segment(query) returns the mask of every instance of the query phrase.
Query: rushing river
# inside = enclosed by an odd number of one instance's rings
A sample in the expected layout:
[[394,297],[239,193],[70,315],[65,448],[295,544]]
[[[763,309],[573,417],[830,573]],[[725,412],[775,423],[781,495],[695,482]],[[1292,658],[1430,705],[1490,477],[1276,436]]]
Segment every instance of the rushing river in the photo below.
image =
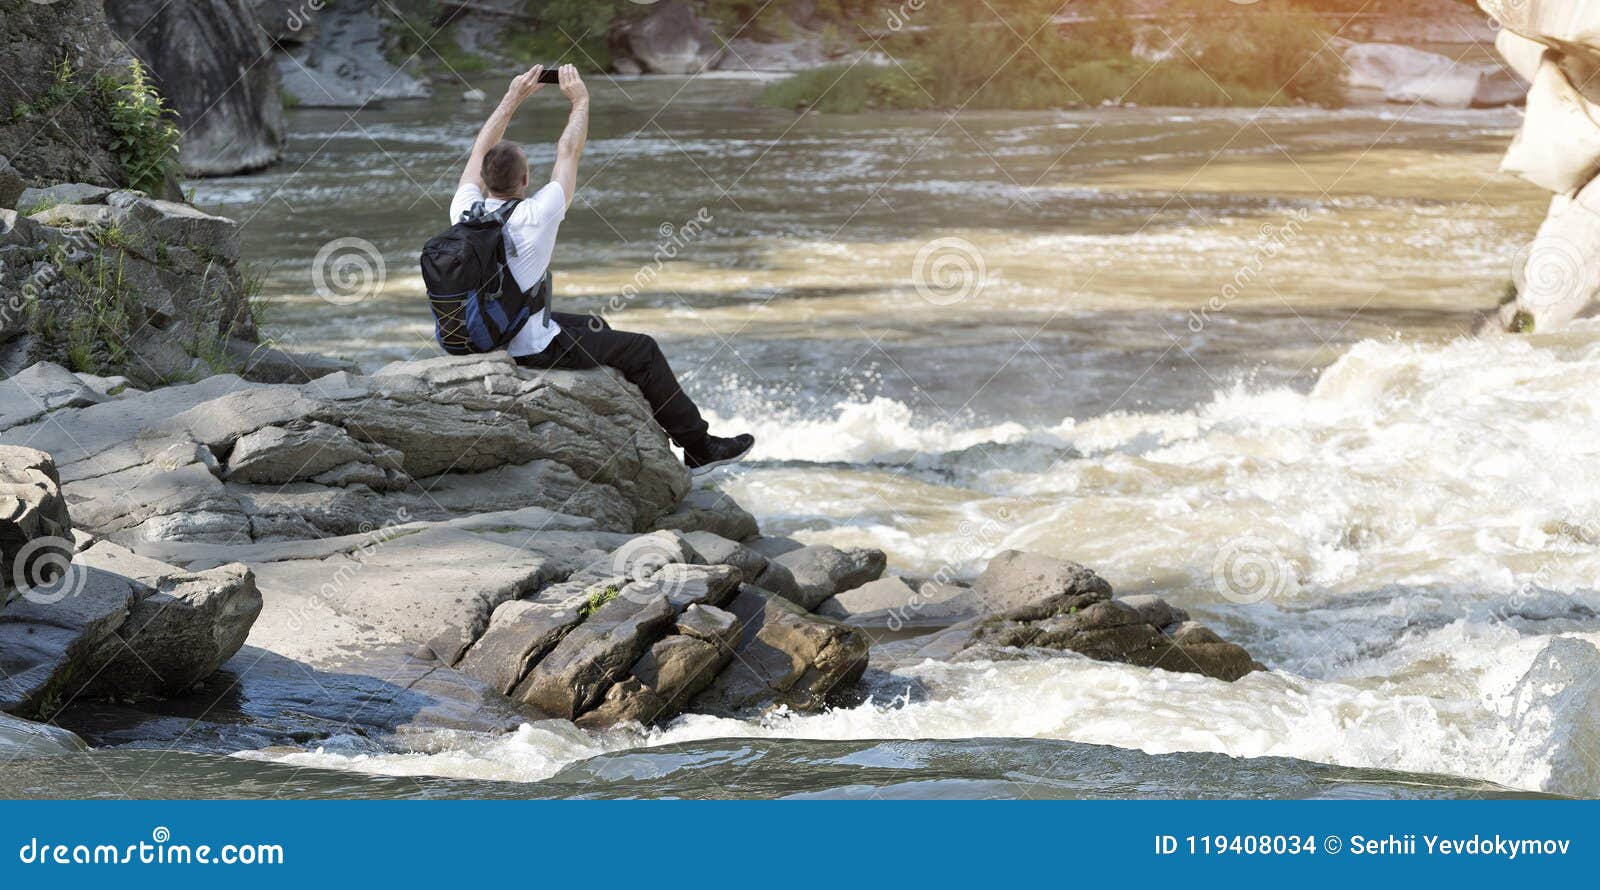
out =
[[[720,432],[755,431],[756,459],[717,480],[777,535],[885,550],[898,573],[973,575],[994,551],[1019,547],[1074,558],[1101,571],[1121,593],[1156,592],[1187,608],[1273,668],[1232,684],[1081,659],[923,666],[880,684],[869,704],[816,716],[777,715],[758,723],[690,717],[645,738],[537,724],[506,738],[446,737],[434,750],[396,756],[337,739],[315,752],[250,754],[252,760],[441,779],[403,793],[561,793],[582,778],[595,794],[1020,793],[1036,780],[1043,794],[1429,794],[1430,782],[1399,774],[1448,774],[1460,794],[1485,784],[1599,795],[1600,609],[1600,326],[1538,338],[1473,337],[1478,312],[1495,304],[1547,198],[1495,169],[1518,118],[1516,111],[1111,109],[1091,112],[803,116],[752,107],[755,83],[705,78],[596,84],[593,132],[554,265],[564,308],[606,309],[615,325],[655,333]],[[245,221],[245,254],[267,267],[268,331],[288,347],[340,354],[369,365],[434,353],[414,253],[438,227],[484,106],[451,97],[360,112],[293,111],[287,162],[261,175],[197,183],[198,204]],[[313,257],[341,237],[370,241],[383,257],[375,294],[315,295]],[[558,97],[537,95],[511,130],[543,169],[564,115]],[[190,763],[216,790],[270,781],[271,763]],[[556,783],[504,792],[501,781]]]

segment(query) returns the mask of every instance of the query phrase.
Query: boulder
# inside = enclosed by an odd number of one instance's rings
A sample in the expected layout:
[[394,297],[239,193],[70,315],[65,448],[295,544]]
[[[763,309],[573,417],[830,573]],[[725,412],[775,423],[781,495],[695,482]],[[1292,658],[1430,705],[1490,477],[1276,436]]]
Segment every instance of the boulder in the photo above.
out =
[[486,683],[502,694],[510,694],[526,675],[530,668],[550,652],[583,618],[580,608],[586,597],[575,602],[539,602],[516,600],[503,603],[495,610],[488,628],[466,653],[457,666],[461,671]]
[[1007,551],[993,558],[973,589],[982,599],[987,614],[961,623],[935,635],[887,644],[874,651],[874,665],[887,670],[928,659],[1015,657],[1014,651],[1067,651],[1098,660],[1200,674],[1229,682],[1264,668],[1241,647],[1225,641],[1209,629],[1191,620],[1185,611],[1156,597],[1145,595],[1113,600],[1111,586],[1082,565],[1041,555]]
[[708,688],[693,699],[691,709],[716,714],[734,714],[776,705],[816,711],[851,692],[867,666],[870,641],[862,630],[808,613],[789,601],[745,584],[726,608],[737,618],[742,631],[734,645],[733,659]]
[[650,646],[672,626],[677,613],[666,596],[638,597],[620,593],[594,610],[583,622],[573,629],[534,667],[514,691],[514,697],[550,715],[574,719],[600,705],[613,684],[622,679]]
[[987,611],[997,612],[1042,605],[1044,615],[1052,612],[1058,602],[1072,602],[1074,598],[1087,596],[1110,598],[1111,586],[1091,570],[1079,564],[1042,555],[1008,549],[994,556],[973,584],[973,592]]
[[68,573],[74,550],[73,529],[55,465],[48,455],[35,449],[13,446],[0,446],[0,607],[16,596],[36,588],[45,589],[62,582],[62,575]]
[[97,678],[91,665],[128,616],[141,591],[130,579],[100,570],[88,569],[69,572],[59,586],[50,588],[43,596],[19,598],[0,611],[0,710],[21,715],[49,717],[74,698],[85,682]]
[[73,733],[56,727],[24,720],[0,712],[0,762],[9,763],[15,759],[34,757],[56,756],[81,752],[87,748],[84,742]]
[[10,151],[10,165],[30,184],[76,179],[107,186],[121,186],[128,177],[111,146],[117,137],[101,103],[75,96],[74,82],[62,72],[101,74],[118,82],[127,82],[130,53],[106,25],[105,0],[56,0],[50,3],[7,3],[0,19],[0,36],[8,77],[0,77],[0,145]]
[[222,344],[232,339],[254,340],[258,335],[239,262],[238,227],[232,220],[205,213],[185,204],[152,198],[139,191],[109,189],[95,183],[66,183],[26,192],[18,202],[38,208],[31,219],[0,210],[6,261],[0,264],[0,292],[16,292],[36,308],[15,318],[0,318],[0,341],[7,341],[5,370],[13,372],[43,361],[102,376],[127,376],[151,387],[204,375],[224,364]]
[[740,571],[742,578],[755,579],[760,577],[768,566],[767,558],[741,544],[707,531],[691,531],[684,536],[706,564],[732,566]]
[[846,551],[827,545],[815,545],[784,553],[769,560],[769,570],[779,566],[789,572],[795,582],[795,592],[791,594],[780,590],[773,590],[808,611],[816,609],[822,602],[838,593],[852,589],[880,577],[886,565],[885,553],[874,549],[853,549]]
[[359,374],[361,369],[353,362],[316,354],[285,351],[263,344],[235,339],[229,342],[228,351],[232,360],[237,363],[240,376],[248,380],[265,383],[306,383],[334,373]]
[[221,175],[258,169],[279,160],[287,137],[277,69],[269,57],[273,49],[257,20],[250,0],[200,0],[179,4],[155,0],[130,0],[106,5],[111,28],[147,63],[169,107],[176,112],[184,136],[179,156],[186,173],[192,176]]
[[1425,104],[1450,108],[1486,107],[1520,102],[1527,87],[1512,73],[1498,65],[1476,65],[1459,62],[1446,56],[1396,44],[1374,43],[1354,43],[1342,50],[1348,85],[1355,90],[1372,91],[1388,102],[1408,105]]
[[657,519],[653,529],[671,529],[683,532],[708,532],[732,541],[741,541],[760,534],[755,518],[736,503],[730,496],[711,488],[696,488],[691,491],[675,510]]
[[[0,435],[7,441],[30,441],[56,455],[76,519],[88,530],[139,550],[180,544],[266,541],[351,535],[403,521],[430,521],[534,507],[593,518],[603,530],[623,532],[644,528],[673,509],[690,488],[690,476],[655,425],[638,391],[610,370],[541,373],[518,367],[502,354],[396,363],[371,376],[337,373],[307,384],[262,385],[221,374],[190,385],[124,393],[100,404],[58,408],[45,417],[25,409],[41,390],[34,378],[0,381]],[[635,548],[654,552],[654,565],[697,560],[681,534],[664,530]],[[95,394],[66,387],[80,403]]]
[[25,188],[19,196],[15,208],[28,210],[30,215],[65,205],[93,206],[105,204],[106,199],[115,189],[99,185],[85,183],[63,182],[40,188]]
[[802,542],[789,538],[778,536],[760,535],[740,542],[745,546],[770,560],[784,554],[798,550],[806,546]]
[[598,707],[578,719],[578,725],[593,728],[604,728],[623,722],[643,724],[661,723],[681,713],[692,698],[711,684],[733,657],[732,643],[740,633],[739,622],[733,614],[711,606],[692,605],[679,617],[675,633],[657,640],[632,668],[630,675],[612,687]]
[[700,18],[687,0],[666,0],[655,6],[649,14],[627,25],[620,35],[624,53],[636,61],[645,73],[684,75],[698,73],[714,67],[723,55],[723,47],[710,25]]
[[[277,62],[285,94],[301,107],[337,107],[356,108],[392,100],[427,98],[432,90],[403,67],[398,67],[384,54],[385,40],[380,20],[369,3],[346,3],[313,10],[302,4],[290,12],[315,25],[292,32],[296,38]],[[440,34],[435,39],[450,40],[449,34]]]
[[238,563],[191,574],[141,558],[116,545],[100,542],[84,550],[79,557],[81,565],[122,575],[139,583],[137,593],[126,617],[87,659],[93,672],[76,693],[91,698],[134,698],[178,695],[212,674],[241,648],[263,606],[252,572]]
[[816,610],[817,614],[860,627],[898,632],[903,629],[946,627],[979,615],[983,605],[969,588],[926,582],[919,589],[898,576],[887,576],[828,598]]
[[21,173],[12,166],[8,157],[0,155],[0,208],[15,209],[20,206],[19,200],[26,188],[26,182]]

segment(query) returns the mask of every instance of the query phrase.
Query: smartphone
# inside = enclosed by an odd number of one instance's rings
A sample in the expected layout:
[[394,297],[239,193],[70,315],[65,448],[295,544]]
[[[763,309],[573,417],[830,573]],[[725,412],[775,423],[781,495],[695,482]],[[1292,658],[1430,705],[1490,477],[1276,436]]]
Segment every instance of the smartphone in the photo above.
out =
[[542,70],[538,78],[538,83],[549,84],[555,84],[559,83],[559,70],[556,68],[547,68]]

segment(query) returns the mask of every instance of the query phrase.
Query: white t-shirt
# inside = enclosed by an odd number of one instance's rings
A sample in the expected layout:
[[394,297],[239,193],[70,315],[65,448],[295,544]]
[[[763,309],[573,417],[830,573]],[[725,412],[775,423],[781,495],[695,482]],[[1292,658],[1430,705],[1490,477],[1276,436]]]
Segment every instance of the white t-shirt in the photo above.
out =
[[[558,228],[566,210],[566,196],[560,184],[552,180],[516,207],[504,228],[504,237],[508,240],[507,263],[518,285],[525,291],[539,284],[549,266],[553,254]],[[507,349],[511,356],[525,356],[543,351],[555,336],[558,329],[554,322],[544,323],[542,312],[535,312],[528,322],[513,338]],[[477,184],[464,184],[459,187],[450,204],[450,223],[454,224],[475,202],[484,201],[486,209],[492,211],[506,203],[503,199],[485,197]],[[516,255],[511,255],[510,246],[515,246]]]

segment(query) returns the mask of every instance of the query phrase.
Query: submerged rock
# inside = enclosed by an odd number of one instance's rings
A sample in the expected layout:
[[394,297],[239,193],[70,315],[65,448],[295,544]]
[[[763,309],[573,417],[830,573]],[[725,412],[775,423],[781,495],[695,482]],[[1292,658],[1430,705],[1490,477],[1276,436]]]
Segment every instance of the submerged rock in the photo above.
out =
[[1082,565],[1036,554],[1008,551],[995,556],[972,590],[981,599],[987,613],[935,635],[886,645],[873,652],[876,666],[890,668],[929,659],[1001,657],[1008,650],[1068,650],[1094,659],[1203,675],[1231,682],[1263,668],[1242,647],[1226,642],[1209,629],[1191,620],[1186,612],[1156,597],[1145,595],[1113,600],[1111,585]]
[[17,758],[52,756],[75,753],[86,749],[84,742],[73,733],[56,727],[24,720],[0,712],[0,761],[8,762]]

